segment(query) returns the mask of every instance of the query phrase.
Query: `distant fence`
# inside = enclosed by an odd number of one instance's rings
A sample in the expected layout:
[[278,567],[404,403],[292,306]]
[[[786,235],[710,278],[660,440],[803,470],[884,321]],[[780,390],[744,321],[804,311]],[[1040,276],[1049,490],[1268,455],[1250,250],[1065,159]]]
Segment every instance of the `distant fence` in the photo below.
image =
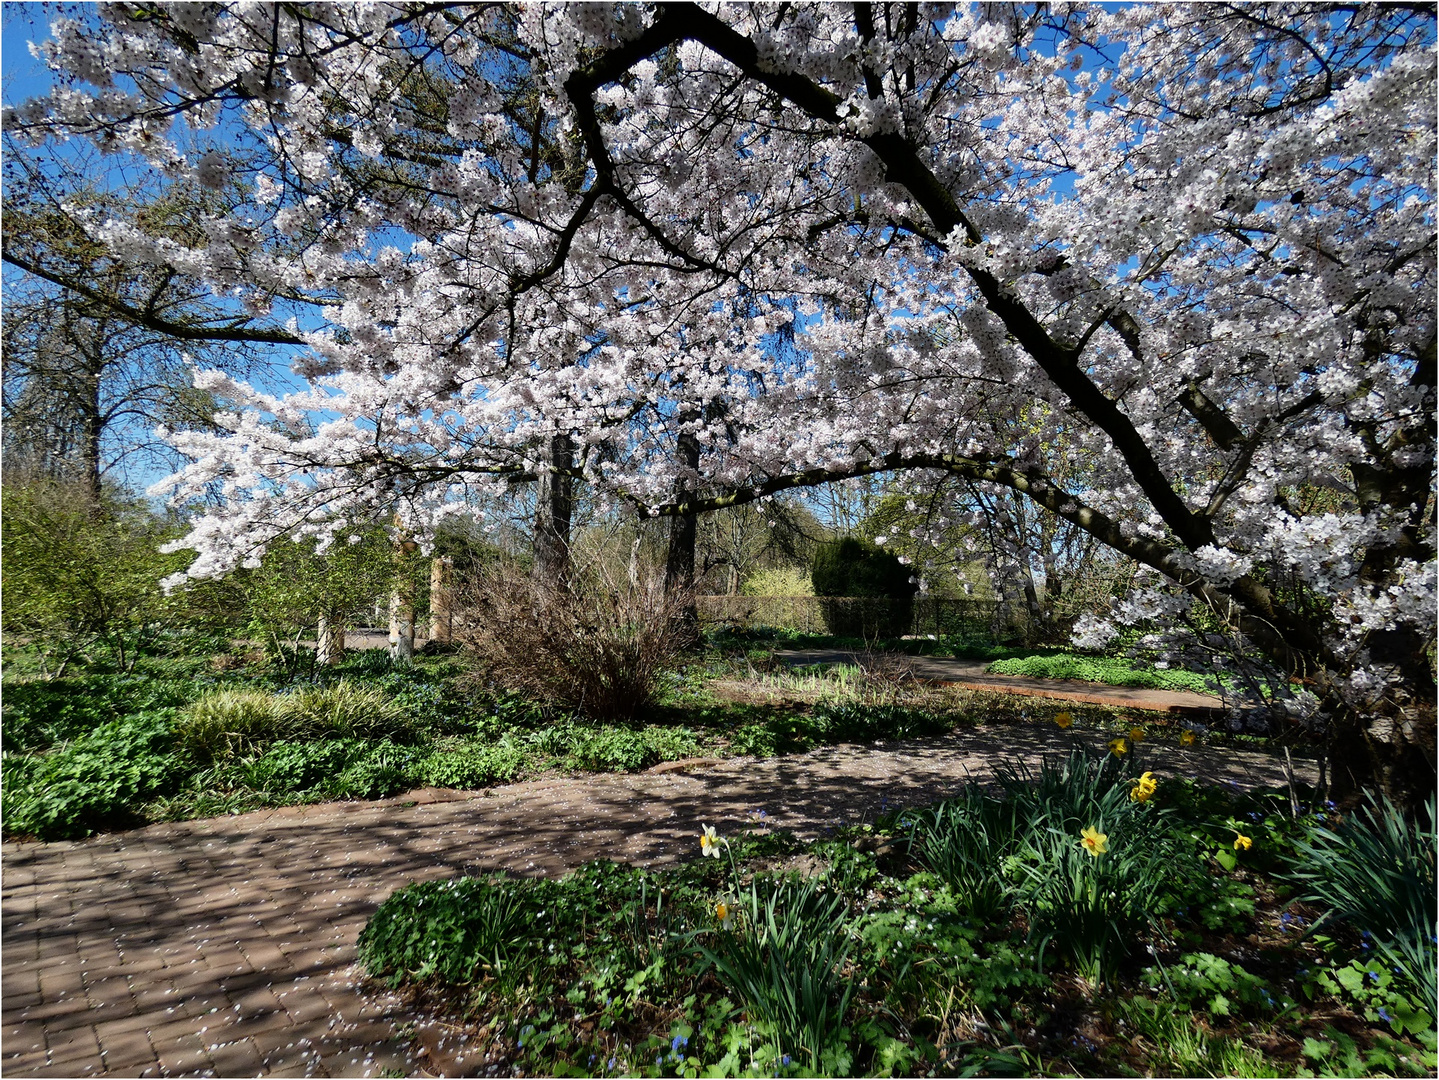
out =
[[724,595],[697,597],[699,620],[705,625],[728,624],[741,628],[774,627],[818,634],[845,632],[854,636],[887,636],[907,634],[968,634],[999,639],[1023,633],[1024,610],[1003,602],[956,598],[917,597],[910,601],[869,598],[800,596],[788,597],[762,597]]

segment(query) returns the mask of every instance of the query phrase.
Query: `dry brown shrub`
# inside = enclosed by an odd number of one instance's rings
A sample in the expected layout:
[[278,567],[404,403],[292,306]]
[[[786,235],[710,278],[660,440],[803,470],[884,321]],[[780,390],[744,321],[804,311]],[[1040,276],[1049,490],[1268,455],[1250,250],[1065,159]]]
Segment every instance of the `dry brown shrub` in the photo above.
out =
[[569,708],[601,721],[630,721],[654,700],[662,675],[694,641],[694,633],[684,615],[687,597],[667,594],[658,581],[637,584],[617,583],[599,571],[562,591],[537,582],[514,565],[488,567],[460,591],[461,624],[455,629],[456,640],[474,657],[490,679],[537,702]]

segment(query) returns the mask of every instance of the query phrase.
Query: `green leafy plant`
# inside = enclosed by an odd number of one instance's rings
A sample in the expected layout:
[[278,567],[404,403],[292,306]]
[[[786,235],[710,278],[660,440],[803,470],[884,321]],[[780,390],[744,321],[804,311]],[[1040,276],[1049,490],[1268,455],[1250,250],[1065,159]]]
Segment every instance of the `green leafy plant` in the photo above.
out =
[[717,929],[704,932],[699,950],[728,988],[740,997],[753,1014],[773,1034],[777,1054],[795,1050],[807,1057],[810,1069],[819,1069],[825,1052],[837,1041],[853,988],[841,975],[852,945],[843,930],[847,904],[841,896],[824,891],[821,883],[813,878],[800,882],[778,882],[756,878],[738,892],[738,901]]
[[995,659],[987,668],[989,672],[1040,679],[1073,679],[1112,685],[1213,693],[1215,689],[1213,680],[1203,675],[1183,670],[1152,668],[1121,659],[1091,657],[1060,653]]
[[54,752],[27,760],[6,754],[3,786],[0,790],[5,828],[11,834],[31,834],[47,840],[86,836],[104,827],[128,822],[143,799],[175,788],[189,763],[172,752],[173,737],[169,714],[157,712],[110,721]]
[[1335,826],[1312,823],[1307,835],[1298,840],[1285,876],[1303,891],[1303,899],[1322,905],[1331,916],[1373,936],[1376,946],[1427,1001],[1434,1001],[1438,992],[1434,949],[1439,892],[1436,888],[1435,801],[1433,797],[1416,820],[1409,820],[1386,798],[1370,798],[1369,803]]
[[373,975],[396,985],[407,977],[421,980],[434,978],[453,983],[468,983],[483,969],[499,970],[521,958],[529,948],[529,928],[522,884],[500,877],[462,878],[445,882],[413,884],[391,895],[372,916],[358,938],[358,961]]
[[456,748],[436,750],[414,767],[413,776],[421,784],[461,789],[474,789],[514,780],[530,766],[530,759],[524,748],[509,739],[493,744],[466,744]]
[[1239,965],[1207,952],[1186,952],[1174,963],[1146,968],[1143,975],[1144,983],[1155,989],[1167,989],[1175,1002],[1187,1008],[1204,1010],[1217,1017],[1228,1017],[1241,1008],[1272,1010],[1285,1004],[1274,996],[1271,986],[1262,978],[1249,972]]

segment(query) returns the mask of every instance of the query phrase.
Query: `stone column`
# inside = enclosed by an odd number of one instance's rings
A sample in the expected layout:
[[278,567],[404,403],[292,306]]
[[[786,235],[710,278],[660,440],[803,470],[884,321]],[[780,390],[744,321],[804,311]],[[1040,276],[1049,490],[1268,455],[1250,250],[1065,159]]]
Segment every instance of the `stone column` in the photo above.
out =
[[451,643],[453,633],[452,588],[453,560],[449,558],[436,555],[432,560],[431,569],[430,594],[431,625],[430,640],[443,643]]
[[344,655],[346,644],[345,624],[322,615],[319,619],[317,631],[317,663],[321,666],[331,666],[339,663]]

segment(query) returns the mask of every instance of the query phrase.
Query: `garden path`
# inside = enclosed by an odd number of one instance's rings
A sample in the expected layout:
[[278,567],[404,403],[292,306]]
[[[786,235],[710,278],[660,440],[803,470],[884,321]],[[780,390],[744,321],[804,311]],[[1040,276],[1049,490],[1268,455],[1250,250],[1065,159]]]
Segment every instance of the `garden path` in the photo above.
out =
[[[644,774],[545,778],[481,792],[420,791],[384,801],[322,804],[155,826],[75,842],[3,844],[3,1015],[0,1019],[0,1073],[6,1076],[317,1075],[452,1075],[469,1070],[459,1036],[361,981],[354,964],[356,936],[378,903],[406,882],[502,869],[525,875],[557,874],[598,856],[657,866],[694,855],[702,823],[727,831],[769,822],[812,837],[841,822],[871,819],[886,808],[923,803],[989,774],[998,755],[1034,762],[1079,740],[1102,746],[1100,732],[1061,732],[1051,725],[1015,724],[962,729],[942,738],[904,743],[828,747],[789,757],[670,764]],[[1147,769],[1248,786],[1283,783],[1283,765],[1271,756],[1234,747],[1154,748],[1145,747]],[[418,1035],[419,1051],[396,1031],[401,1024]],[[1302,779],[1314,780],[1312,762],[1298,762]]]

